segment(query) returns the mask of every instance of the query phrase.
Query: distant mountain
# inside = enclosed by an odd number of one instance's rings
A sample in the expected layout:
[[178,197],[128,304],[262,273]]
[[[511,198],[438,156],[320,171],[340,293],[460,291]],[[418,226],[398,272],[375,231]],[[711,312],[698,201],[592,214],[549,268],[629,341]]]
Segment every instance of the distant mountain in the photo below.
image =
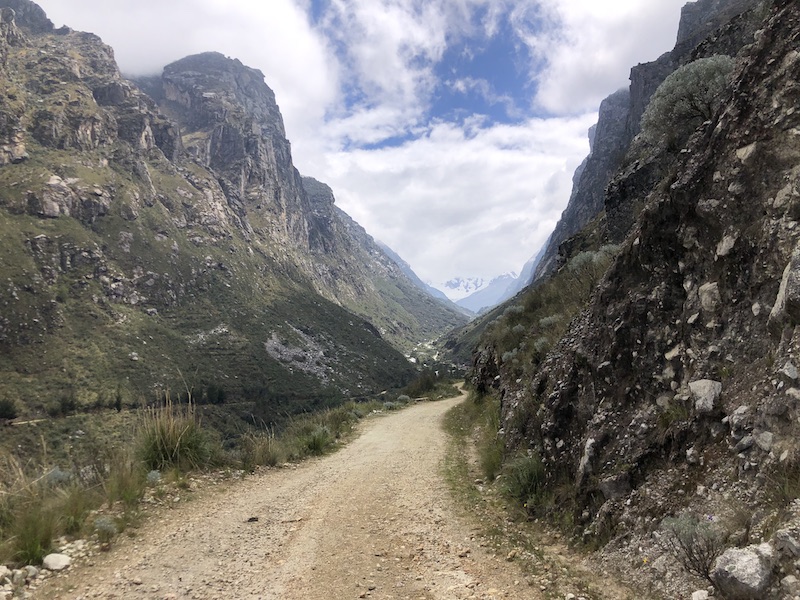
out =
[[461,300],[483,289],[488,283],[482,278],[477,277],[473,278],[463,278],[459,277],[449,280],[441,285],[447,290],[446,295],[452,300],[457,303]]
[[489,309],[495,306],[511,296],[509,292],[516,287],[518,279],[515,273],[508,273],[500,276],[491,280],[488,284],[480,286],[479,288],[468,296],[457,301],[456,304],[471,311],[476,314]]
[[526,262],[519,277],[514,273],[504,274],[486,283],[482,278],[456,278],[443,285],[452,291],[451,295],[463,296],[455,300],[456,305],[469,311],[474,314],[484,312],[512,298],[532,283],[535,271],[544,256],[550,240],[548,239],[536,255]]
[[531,284],[533,280],[535,271],[542,260],[548,247],[550,240],[550,236],[548,238],[535,256],[528,260],[524,265],[521,273],[513,285],[509,287],[505,296],[497,304],[501,303],[511,298]]
[[452,301],[441,291],[423,282],[416,274],[408,263],[393,250],[389,246],[378,240],[374,241],[382,250],[401,270],[415,285],[435,298],[446,302],[452,306]]

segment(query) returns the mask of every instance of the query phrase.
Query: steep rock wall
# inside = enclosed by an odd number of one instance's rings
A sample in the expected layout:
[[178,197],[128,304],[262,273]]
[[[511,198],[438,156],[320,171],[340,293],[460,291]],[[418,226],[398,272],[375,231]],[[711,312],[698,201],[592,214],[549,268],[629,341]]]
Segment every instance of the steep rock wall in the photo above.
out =
[[[700,0],[686,6],[682,13],[678,41],[674,49],[652,62],[632,67],[626,103],[618,91],[604,101],[601,108],[593,147],[598,146],[604,150],[594,159],[594,149],[583,165],[567,206],[553,233],[544,256],[533,277],[534,281],[551,274],[563,265],[563,256],[559,257],[559,246],[584,227],[605,208],[604,195],[612,177],[627,165],[629,171],[634,158],[626,157],[632,141],[639,130],[639,123],[653,93],[669,74],[686,62],[719,53],[734,55],[750,41],[761,16],[742,20],[746,24],[730,27],[729,23],[758,4],[757,0]],[[619,238],[619,231],[626,232],[631,224],[630,220],[616,225],[609,219],[614,237]],[[650,179],[647,175],[635,174],[640,179]],[[701,53],[695,50],[703,42]],[[619,119],[625,119],[624,126],[620,126]],[[622,204],[621,200],[615,199],[615,205]],[[625,210],[630,211],[633,207],[627,206]]]
[[[794,556],[780,541],[797,516],[793,507],[776,504],[780,476],[796,466],[799,406],[800,314],[797,310],[800,200],[800,158],[797,73],[800,66],[800,8],[794,1],[776,1],[765,27],[744,54],[734,77],[734,86],[718,117],[697,134],[680,157],[676,173],[648,198],[623,249],[588,306],[530,380],[514,380],[506,374],[500,360],[486,352],[479,357],[476,385],[489,388],[500,383],[505,437],[509,446],[529,449],[542,455],[548,484],[575,503],[571,513],[584,540],[613,540],[606,553],[626,561],[643,556],[661,566],[637,570],[639,581],[646,579],[666,596],[688,595],[699,583],[683,574],[663,542],[662,517],[692,511],[732,529],[729,545],[765,542],[783,574],[796,575]],[[771,571],[767,571],[760,598],[784,598]],[[736,506],[752,517],[745,535],[736,528]]]

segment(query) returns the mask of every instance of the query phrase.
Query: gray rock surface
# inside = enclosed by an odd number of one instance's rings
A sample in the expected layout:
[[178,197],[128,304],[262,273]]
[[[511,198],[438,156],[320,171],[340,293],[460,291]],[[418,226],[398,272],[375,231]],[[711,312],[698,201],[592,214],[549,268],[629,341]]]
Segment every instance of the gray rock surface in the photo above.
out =
[[722,391],[722,383],[717,381],[706,379],[690,382],[689,387],[695,404],[695,408],[698,414],[709,414],[713,411],[720,396]]
[[67,568],[71,565],[72,559],[64,554],[53,553],[46,556],[43,561],[43,568],[56,572],[61,571]]
[[772,582],[772,568],[774,560],[774,549],[768,543],[744,548],[731,548],[727,550],[715,561],[712,576],[720,590],[729,600],[756,600],[762,597]]
[[800,247],[796,247],[792,254],[790,262],[785,267],[779,290],[769,317],[769,325],[773,332],[779,334],[784,328],[800,324]]

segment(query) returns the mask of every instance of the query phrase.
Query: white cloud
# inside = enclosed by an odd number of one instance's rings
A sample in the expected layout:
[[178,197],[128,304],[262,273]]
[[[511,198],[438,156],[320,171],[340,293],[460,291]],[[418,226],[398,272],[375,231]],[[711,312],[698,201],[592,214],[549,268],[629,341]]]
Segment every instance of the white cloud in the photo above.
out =
[[520,118],[525,116],[525,113],[518,108],[513,98],[507,95],[497,93],[489,81],[484,79],[469,77],[464,77],[453,80],[446,81],[444,85],[461,94],[467,94],[472,93],[476,94],[486,101],[490,105],[501,105],[505,108],[506,115],[512,118]]
[[322,169],[335,192],[338,204],[373,234],[400,253],[423,279],[439,283],[458,275],[491,277],[505,271],[519,271],[522,265],[544,242],[557,221],[570,190],[572,173],[588,151],[586,131],[596,118],[593,113],[578,118],[533,120],[517,125],[482,126],[478,121],[463,129],[449,123],[435,123],[424,135],[399,147],[328,154]]
[[[54,22],[97,33],[114,48],[124,71],[141,74],[158,71],[164,64],[193,53],[215,49],[263,71],[280,105],[298,169],[332,185],[339,204],[372,234],[397,250],[426,279],[440,283],[455,276],[492,276],[520,268],[550,234],[569,196],[573,171],[588,151],[586,133],[601,99],[626,83],[631,65],[654,58],[674,43],[681,0],[621,0],[613,3],[594,0],[326,0],[319,22],[310,23],[310,0],[39,0]],[[449,45],[472,37],[478,45],[503,32],[503,19],[510,19],[522,43],[532,50],[531,77],[536,79],[539,93],[531,101],[552,114],[579,116],[539,120],[520,118],[520,124],[498,126],[477,115],[462,125],[431,121],[428,111],[437,84],[434,71]],[[459,74],[451,76],[451,84],[482,95],[491,102],[507,102],[502,90],[493,90],[488,83]],[[375,150],[368,148],[388,139],[407,140],[400,146]]]
[[535,56],[531,74],[538,80],[539,90],[536,99],[538,105],[553,114],[569,114],[596,108],[604,97],[627,84],[630,68],[638,63],[653,60],[674,46],[681,7],[687,0],[620,0],[612,3],[593,0],[539,0],[539,3],[522,3],[514,11],[514,25]]

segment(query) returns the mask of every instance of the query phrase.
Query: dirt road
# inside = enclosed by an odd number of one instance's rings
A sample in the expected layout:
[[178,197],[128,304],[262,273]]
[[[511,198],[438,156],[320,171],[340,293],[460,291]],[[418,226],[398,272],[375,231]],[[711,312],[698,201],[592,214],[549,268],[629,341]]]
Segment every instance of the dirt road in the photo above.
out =
[[335,454],[303,463],[298,468],[274,470],[238,482],[222,493],[213,493],[146,522],[135,539],[120,540],[112,552],[95,558],[93,566],[78,566],[68,576],[52,581],[37,592],[36,597],[57,598],[340,599],[370,598],[383,599],[538,598],[538,591],[526,585],[517,565],[486,553],[471,537],[470,525],[457,517],[439,467],[446,448],[446,437],[439,424],[444,413],[461,399],[422,404],[364,422],[362,435]]

